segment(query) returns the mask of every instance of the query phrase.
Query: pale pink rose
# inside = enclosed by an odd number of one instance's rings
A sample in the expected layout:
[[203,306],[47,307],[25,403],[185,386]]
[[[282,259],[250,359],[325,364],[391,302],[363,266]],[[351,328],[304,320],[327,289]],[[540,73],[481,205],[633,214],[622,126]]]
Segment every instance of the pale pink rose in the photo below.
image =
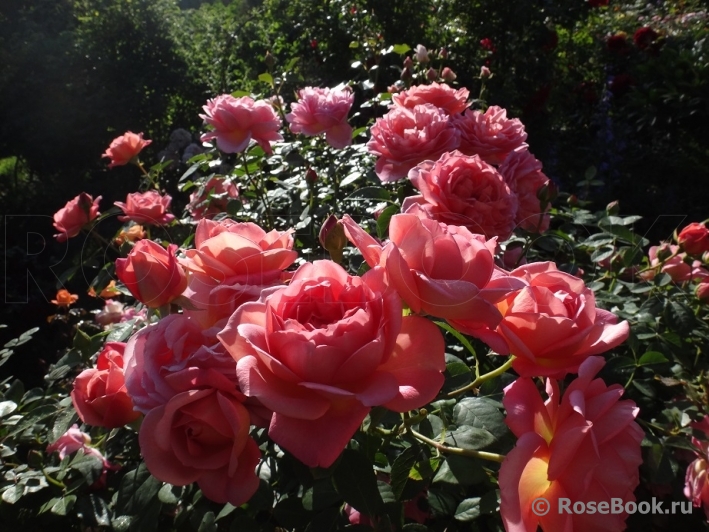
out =
[[425,63],[429,61],[429,54],[425,46],[418,44],[414,51],[415,53],[416,60],[421,63]]
[[461,113],[467,108],[468,104],[469,91],[465,88],[456,90],[444,83],[440,84],[435,82],[428,85],[422,85],[414,86],[398,94],[393,95],[392,100],[395,107],[401,107],[412,109],[417,105],[430,104],[442,110],[450,115]]
[[517,195],[518,201],[518,208],[515,220],[516,224],[529,232],[542,233],[548,229],[550,218],[548,212],[552,205],[546,205],[544,213],[541,212],[541,202],[538,196],[539,189],[549,182],[549,178],[542,172],[542,163],[535,158],[528,150],[525,145],[515,149],[507,156],[499,168],[500,173],[510,187],[511,191]]
[[203,108],[206,114],[200,116],[209,125],[215,129],[200,136],[203,142],[216,139],[217,148],[226,153],[236,153],[245,151],[252,139],[268,154],[272,153],[270,142],[279,141],[283,139],[278,131],[282,125],[280,119],[269,102],[264,100],[255,101],[247,96],[236,98],[228,94],[224,94],[209,100]]
[[409,178],[421,194],[406,198],[402,204],[402,211],[434,219],[442,223],[467,227],[471,232],[485,235],[487,238],[498,237],[505,241],[513,231],[518,208],[518,200],[500,173],[492,166],[486,163],[479,156],[467,156],[458,151],[443,154],[437,161],[424,161],[409,172]]
[[688,257],[686,253],[680,253],[680,246],[663,243],[660,246],[651,246],[648,253],[651,267],[656,268],[643,273],[642,277],[647,280],[652,280],[655,276],[658,265],[660,271],[669,275],[675,283],[681,283],[693,280],[701,280],[709,277],[709,272],[703,266],[702,262],[698,260],[693,260]]
[[[634,420],[640,410],[632,400],[619,400],[623,393],[622,385],[608,385],[595,376],[605,363],[601,357],[590,357],[579,367],[579,375],[567,388],[562,398],[557,381],[547,379],[546,388],[548,398],[544,403],[532,378],[519,378],[506,388],[503,403],[507,411],[506,423],[518,439],[515,448],[506,455],[499,474],[499,484],[501,492],[501,516],[507,532],[536,532],[539,525],[544,532],[572,531],[576,532],[619,531],[625,530],[626,513],[591,513],[557,512],[560,497],[575,502],[608,502],[617,497],[624,502],[635,501],[634,490],[640,481],[638,469],[642,461],[641,448],[644,432]],[[543,497],[548,501],[550,512],[540,516],[534,513],[533,501]]]
[[111,324],[121,322],[124,314],[124,304],[119,301],[108,299],[105,303],[104,308],[96,314],[95,319],[100,325],[107,326]]
[[697,298],[701,301],[705,303],[709,302],[709,280],[705,280],[698,284],[695,290],[695,294]]
[[54,214],[53,219],[54,219],[53,226],[60,232],[53,236],[60,242],[65,242],[67,239],[78,235],[84,226],[99,215],[99,203],[102,197],[100,196],[94,200],[90,194],[82,193],[71,200],[61,209]]
[[349,87],[340,86],[332,89],[324,88],[307,87],[298,91],[299,100],[291,105],[291,112],[285,116],[290,125],[290,130],[294,133],[300,133],[307,136],[314,136],[325,133],[328,144],[335,148],[343,148],[351,144],[353,130],[347,121],[348,115],[354,101],[354,95]]
[[387,290],[383,282],[383,271],[379,268],[372,269],[361,278],[348,275],[344,269],[332,261],[318,261],[300,266],[287,287],[266,289],[258,302],[246,303],[238,308],[218,337],[237,363],[237,374],[241,390],[248,396],[256,398],[274,412],[269,429],[269,437],[309,467],[328,467],[333,463],[352,437],[372,407],[380,405],[400,413],[423,406],[435,397],[443,383],[444,357],[444,341],[438,328],[429,320],[416,316],[403,317],[400,299],[393,290]]
[[691,501],[693,506],[698,508],[703,506],[708,522],[709,520],[709,482],[708,471],[709,465],[707,458],[709,451],[709,441],[706,439],[709,435],[709,416],[705,416],[701,422],[697,422],[691,423],[692,428],[704,432],[705,439],[701,440],[692,436],[692,442],[696,449],[696,459],[690,463],[686,471],[685,480],[684,495]]
[[618,322],[618,318],[610,312],[596,307],[594,293],[578,278],[558,270],[553,262],[537,262],[519,267],[508,274],[526,282],[527,287],[511,293],[496,305],[504,317],[496,330],[507,343],[512,354],[516,356],[512,366],[521,377],[545,376],[561,378],[568,373],[575,373],[582,362],[590,356],[603,353],[621,344],[629,336],[629,326],[627,321]]
[[82,449],[84,455],[93,456],[100,460],[103,465],[103,471],[101,476],[91,487],[100,488],[105,487],[107,471],[120,469],[120,466],[112,464],[107,460],[99,450],[93,447],[89,446],[91,439],[90,435],[80,430],[75,423],[61,436],[54,443],[47,446],[46,450],[47,454],[57,452],[61,461],[68,455]]
[[453,70],[448,67],[444,67],[442,71],[441,76],[446,82],[451,82],[458,78],[457,77],[457,76]]
[[142,150],[153,141],[143,139],[143,133],[136,134],[129,131],[124,134],[114,139],[102,157],[110,158],[109,168],[127,164],[137,157]]
[[170,195],[162,195],[153,189],[143,193],[138,192],[127,195],[126,203],[120,202],[114,202],[126,215],[117,217],[122,222],[133,221],[139,224],[164,225],[172,222],[175,218],[174,214],[169,213],[170,204],[172,199]]
[[519,119],[508,119],[506,110],[497,106],[490,106],[485,113],[476,110],[469,109],[463,114],[452,117],[453,124],[460,131],[461,139],[459,150],[467,155],[479,155],[482,159],[490,164],[500,164],[511,151],[525,144],[527,137],[524,126]]
[[200,220],[206,217],[211,218],[217,214],[225,212],[229,201],[239,197],[238,189],[234,183],[227,179],[219,177],[212,177],[203,185],[198,187],[196,191],[190,194],[190,201],[186,208],[194,220]]
[[446,113],[431,104],[423,104],[410,109],[403,107],[395,107],[375,122],[371,129],[371,138],[367,144],[368,152],[378,156],[375,168],[378,177],[384,182],[391,182],[405,177],[410,169],[426,159],[436,159],[445,152],[453,150],[459,145],[459,132],[449,121]]

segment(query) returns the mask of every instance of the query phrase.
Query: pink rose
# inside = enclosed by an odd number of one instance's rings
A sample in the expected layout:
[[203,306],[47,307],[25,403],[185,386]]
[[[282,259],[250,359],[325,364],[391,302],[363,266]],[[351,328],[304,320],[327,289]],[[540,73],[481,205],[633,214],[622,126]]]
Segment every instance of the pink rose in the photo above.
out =
[[96,314],[95,318],[96,322],[103,326],[107,326],[111,324],[121,322],[124,314],[124,304],[119,301],[110,299],[105,302],[104,308]]
[[80,430],[75,423],[57,440],[54,443],[47,446],[46,451],[48,453],[58,452],[60,461],[68,455],[81,450],[87,456],[93,456],[102,462],[103,468],[101,476],[91,486],[91,488],[100,489],[104,488],[106,484],[107,474],[108,470],[116,470],[120,469],[120,465],[111,464],[98,449],[89,446],[91,439],[88,434]]
[[594,293],[578,278],[558,270],[553,262],[538,262],[519,267],[508,274],[527,282],[527,287],[511,293],[496,305],[504,317],[496,330],[508,344],[510,352],[516,356],[512,366],[521,377],[546,376],[561,378],[568,373],[575,373],[583,361],[590,356],[604,353],[625,341],[630,333],[627,321],[619,322],[614,314],[596,307]]
[[347,121],[347,117],[354,100],[354,95],[349,87],[323,88],[306,87],[298,92],[299,100],[291,105],[291,113],[285,116],[293,133],[300,133],[310,137],[325,133],[328,144],[335,148],[343,148],[351,144],[352,128]]
[[328,467],[333,463],[360,425],[372,407],[382,405],[394,411],[402,412],[423,406],[435,397],[443,383],[444,357],[444,341],[439,330],[432,322],[417,316],[402,317],[401,299],[383,285],[383,271],[377,267],[360,278],[348,275],[343,268],[331,261],[317,261],[300,266],[287,287],[266,289],[258,302],[247,303],[238,308],[218,337],[237,363],[237,374],[241,390],[248,396],[255,397],[274,412],[269,429],[269,437],[309,467]]
[[424,161],[409,172],[409,178],[421,194],[406,198],[402,204],[402,211],[434,219],[444,224],[464,226],[474,233],[484,234],[487,238],[498,237],[502,240],[506,240],[514,230],[518,207],[518,200],[500,173],[477,156],[467,156],[458,151],[443,154],[437,161]]
[[65,242],[67,239],[78,235],[83,227],[85,225],[99,215],[99,202],[102,197],[100,196],[94,200],[90,194],[82,193],[71,200],[61,209],[55,213],[53,217],[54,221],[53,225],[60,233],[53,236],[60,242]]
[[698,284],[695,290],[695,294],[697,298],[701,301],[705,303],[709,303],[709,280],[705,280]]
[[194,220],[200,220],[206,217],[210,218],[219,213],[225,212],[229,201],[239,197],[238,189],[233,182],[224,178],[216,177],[212,177],[204,185],[199,187],[198,190],[190,194],[190,202],[186,208]]
[[153,141],[143,139],[143,133],[136,134],[129,131],[123,135],[116,138],[111,142],[110,146],[102,156],[111,160],[108,168],[127,164],[137,157],[142,150]]
[[[693,280],[701,280],[709,277],[709,272],[702,266],[702,262],[698,260],[692,260],[687,257],[686,253],[680,253],[680,246],[663,243],[659,246],[651,246],[648,253],[651,267],[660,267],[660,271],[669,275],[675,283],[681,283]],[[655,276],[655,270],[650,270],[641,275],[645,280],[652,280]]]
[[[417,105],[430,104],[442,110],[449,115],[457,114],[462,112],[467,108],[468,104],[469,91],[465,88],[456,90],[445,84],[439,84],[435,82],[428,85],[418,85],[393,96],[392,99],[395,107],[401,107],[412,109]],[[444,68],[444,76],[446,71]],[[446,69],[451,73],[450,69]]]
[[367,144],[368,152],[378,156],[375,168],[378,177],[384,182],[391,182],[403,178],[417,164],[427,159],[437,159],[443,152],[454,150],[459,145],[459,132],[451,124],[443,111],[430,104],[415,105],[412,110],[404,107],[395,107],[375,122],[371,129],[371,138]]
[[[696,459],[690,463],[686,471],[685,480],[684,495],[691,501],[693,506],[698,508],[703,506],[708,522],[709,520],[709,484],[707,454],[709,451],[709,442],[692,437],[692,442],[696,449]],[[701,422],[697,422],[691,423],[692,428],[701,431],[705,433],[705,439],[709,433],[709,416],[705,416]]]
[[107,342],[99,355],[95,368],[86,369],[75,378],[71,395],[73,405],[82,421],[90,425],[109,428],[118,428],[138,418],[140,414],[133,409],[133,404],[127,393],[124,381],[123,366],[123,355],[125,344],[120,342]]
[[549,178],[542,172],[542,163],[535,158],[528,150],[525,145],[515,149],[507,156],[499,168],[500,173],[518,199],[518,208],[515,220],[516,224],[529,232],[542,233],[548,229],[550,218],[547,212],[552,206],[547,205],[543,214],[541,210],[541,203],[538,195],[539,189],[549,182]]
[[126,258],[117,259],[115,264],[117,277],[128,289],[135,298],[150,308],[159,308],[169,303],[181,295],[187,287],[187,277],[184,271],[180,266],[175,255],[178,247],[174,244],[170,244],[167,250],[155,242],[147,239],[136,243]]
[[460,131],[461,139],[459,150],[467,155],[478,155],[486,162],[490,164],[500,164],[510,152],[519,147],[524,145],[527,137],[524,126],[519,119],[508,119],[506,110],[497,106],[490,106],[485,113],[476,110],[468,110],[463,114],[452,117],[453,124]]
[[270,142],[283,140],[278,131],[281,126],[281,121],[270,103],[264,100],[255,101],[249,97],[235,98],[228,94],[224,94],[209,100],[203,108],[206,114],[199,116],[215,129],[202,135],[200,140],[205,141],[216,139],[217,147],[225,153],[234,153],[243,152],[248,146],[252,139],[268,154],[272,153]]
[[701,255],[709,250],[709,229],[702,223],[691,223],[682,229],[677,238],[679,244],[684,251],[691,255]]
[[144,193],[132,193],[127,195],[126,203],[120,202],[113,202],[116,206],[123,210],[126,216],[119,216],[119,220],[124,222],[131,221],[141,224],[166,225],[175,219],[174,215],[168,212],[172,198],[168,194],[162,195],[154,190],[150,190]]
[[[590,513],[559,512],[559,498],[566,498],[572,502],[609,501],[616,497],[624,502],[635,501],[634,490],[639,482],[638,468],[642,461],[640,444],[645,434],[634,420],[639,410],[632,400],[620,400],[624,389],[619,385],[608,386],[600,379],[593,379],[605,362],[601,357],[590,357],[579,367],[579,375],[568,387],[561,398],[557,382],[547,379],[546,390],[549,397],[544,403],[532,378],[519,378],[506,388],[503,403],[507,411],[506,423],[518,438],[515,448],[508,453],[500,469],[499,484],[501,491],[501,517],[508,532],[536,532],[539,525],[544,532],[575,531],[624,530],[627,513]],[[550,511],[541,517],[533,512],[533,501],[542,497],[547,500]]]

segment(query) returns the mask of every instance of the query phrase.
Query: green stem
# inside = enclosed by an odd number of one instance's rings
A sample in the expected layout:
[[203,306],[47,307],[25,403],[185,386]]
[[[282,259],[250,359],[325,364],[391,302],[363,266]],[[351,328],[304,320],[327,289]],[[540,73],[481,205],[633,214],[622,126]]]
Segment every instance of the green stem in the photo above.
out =
[[42,468],[42,472],[46,480],[51,484],[60,488],[64,490],[66,489],[66,485],[60,481],[57,480],[52,477],[43,469]]
[[460,448],[447,446],[434,441],[413,430],[408,431],[417,439],[430,445],[442,453],[447,454],[452,454],[462,456],[466,456],[495,462],[502,463],[506,456],[494,453],[464,449]]
[[264,191],[261,186],[261,180],[253,178],[249,172],[246,154],[242,151],[241,156],[244,169],[248,182],[254,186],[254,190],[259,198],[265,209],[266,220],[264,224],[267,230],[272,229],[272,213],[270,204],[267,198],[267,192]]
[[469,384],[463,387],[453,391],[447,394],[447,397],[453,397],[478,387],[486,381],[501,375],[510,369],[515,359],[514,355],[510,355],[507,361],[501,366],[492,371],[481,376],[477,376],[475,380]]

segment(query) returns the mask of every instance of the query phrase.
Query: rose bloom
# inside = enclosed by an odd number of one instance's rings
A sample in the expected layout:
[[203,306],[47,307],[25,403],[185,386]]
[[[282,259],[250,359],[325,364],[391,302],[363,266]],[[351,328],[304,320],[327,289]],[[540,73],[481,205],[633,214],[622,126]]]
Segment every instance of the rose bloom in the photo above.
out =
[[203,142],[216,139],[217,148],[226,153],[233,153],[244,152],[252,139],[268,154],[272,153],[270,143],[284,139],[278,132],[281,125],[281,121],[269,102],[264,100],[255,101],[249,97],[235,98],[227,93],[210,100],[203,107],[205,114],[199,116],[215,129],[200,136]]
[[67,307],[75,303],[79,298],[79,296],[75,294],[71,294],[68,290],[64,289],[60,289],[56,295],[56,299],[51,301],[54,305]]
[[402,204],[402,211],[434,219],[442,223],[467,227],[471,232],[485,235],[487,238],[498,237],[502,240],[507,239],[514,230],[518,207],[518,200],[500,173],[492,166],[486,163],[479,156],[467,156],[458,151],[443,154],[437,161],[424,161],[409,172],[409,178],[421,194],[406,198]]
[[636,45],[639,49],[644,50],[650,47],[653,42],[659,37],[658,33],[650,27],[641,27],[634,33],[633,40]]
[[[696,459],[688,466],[685,476],[685,480],[684,495],[691,501],[693,506],[697,508],[704,507],[704,511],[707,519],[709,521],[709,481],[708,473],[709,465],[707,458],[709,451],[709,443],[706,439],[702,440],[692,436],[692,443],[695,447]],[[705,416],[701,422],[695,422],[690,425],[695,429],[704,432],[705,438],[709,435],[709,416]]]
[[131,221],[140,224],[165,225],[171,222],[175,219],[174,215],[168,212],[172,198],[168,194],[162,195],[154,190],[150,190],[144,193],[132,193],[127,195],[126,203],[120,202],[114,202],[115,205],[124,211],[125,216],[118,216],[119,220],[124,222]]
[[490,106],[485,113],[475,110],[469,109],[460,115],[455,115],[451,119],[455,127],[460,131],[461,141],[458,150],[467,155],[479,155],[486,163],[499,165],[511,151],[521,146],[526,146],[527,133],[520,119],[508,119],[506,110],[497,106]]
[[347,117],[354,101],[354,95],[349,87],[340,86],[332,89],[324,88],[307,87],[298,91],[298,101],[291,104],[291,112],[285,116],[290,125],[290,130],[294,133],[300,133],[307,136],[314,136],[325,133],[328,144],[335,148],[343,148],[351,144],[353,130],[347,121]]
[[561,378],[568,373],[575,373],[583,361],[590,356],[604,353],[625,341],[630,333],[627,321],[619,322],[614,314],[596,307],[594,293],[579,278],[558,270],[554,262],[538,262],[524,265],[510,272],[509,276],[518,278],[528,283],[525,288],[511,293],[496,305],[504,317],[496,330],[508,344],[510,352],[516,356],[511,367],[522,377],[545,376]]
[[152,240],[142,240],[137,242],[126,258],[117,259],[115,264],[117,277],[128,289],[135,298],[150,308],[159,308],[169,303],[181,295],[187,287],[187,276],[179,264],[175,255],[178,247],[174,244],[170,244],[167,250]]
[[146,237],[146,234],[142,225],[135,224],[126,229],[122,229],[118,236],[113,241],[119,246],[126,242],[135,242],[142,239]]
[[541,210],[541,202],[538,196],[539,190],[550,181],[542,171],[542,163],[531,154],[525,146],[517,148],[511,152],[499,168],[500,173],[518,199],[518,208],[514,223],[531,233],[543,233],[549,228],[550,217],[547,211],[551,209],[551,205],[546,206],[543,214]]
[[82,193],[71,200],[61,209],[54,214],[53,218],[54,220],[53,225],[60,233],[53,236],[60,242],[65,242],[67,239],[78,235],[84,226],[99,215],[99,203],[102,197],[100,196],[94,200],[90,194]]
[[139,412],[134,411],[132,402],[126,391],[123,370],[123,355],[125,344],[120,342],[107,342],[98,357],[95,368],[86,369],[75,378],[71,395],[73,405],[82,421],[90,425],[108,428],[118,428],[136,419],[140,416]]
[[402,107],[412,109],[417,105],[431,104],[444,111],[449,115],[457,114],[462,112],[467,108],[468,104],[469,91],[465,88],[456,90],[446,84],[439,84],[434,82],[429,85],[418,85],[393,96],[392,99],[395,107]]
[[111,160],[109,168],[117,166],[125,165],[132,161],[146,147],[153,141],[143,139],[143,133],[136,134],[129,131],[123,135],[118,137],[113,140],[103,156]]
[[371,129],[371,138],[367,144],[368,152],[378,156],[375,168],[378,177],[384,182],[391,182],[405,177],[410,169],[426,159],[436,159],[445,152],[454,150],[460,142],[458,130],[451,125],[446,114],[431,104],[422,104],[410,109],[402,107],[395,107],[375,122]]
[[381,265],[387,271],[387,283],[394,287],[413,312],[424,313],[447,320],[457,330],[490,342],[503,354],[507,354],[507,345],[498,335],[489,333],[500,323],[502,316],[494,304],[511,292],[524,286],[523,281],[503,275],[494,266],[496,239],[486,240],[483,236],[470,233],[465,227],[451,226],[407,214],[397,214],[391,218],[389,228],[390,242],[382,246],[346,215],[342,222],[349,240],[359,248],[370,267]]
[[679,244],[684,251],[691,255],[701,255],[709,250],[709,230],[704,223],[691,223],[682,229],[677,238]]
[[607,37],[606,42],[607,49],[611,52],[616,53],[620,55],[627,55],[630,50],[627,39],[627,34],[624,32],[618,32],[618,33],[611,35]]
[[[576,532],[623,531],[627,514],[557,512],[559,498],[567,498],[572,502],[609,501],[619,497],[624,503],[635,500],[633,492],[639,482],[638,468],[642,461],[640,445],[645,433],[634,420],[640,410],[632,400],[620,400],[624,388],[617,384],[608,386],[599,378],[593,379],[604,364],[602,357],[591,357],[580,366],[578,378],[571,382],[562,397],[557,382],[547,379],[546,388],[548,398],[544,403],[532,378],[520,378],[505,388],[503,403],[507,411],[506,423],[518,439],[515,448],[506,456],[499,473],[499,484],[501,492],[501,516],[507,532],[536,532],[539,525],[544,532],[572,531]],[[533,501],[542,497],[547,500],[551,511],[540,517],[533,512]]]
[[651,246],[648,253],[650,266],[654,268],[640,275],[646,280],[651,280],[655,277],[658,265],[661,272],[669,275],[675,283],[681,283],[693,280],[702,280],[709,277],[709,272],[702,265],[702,261],[689,259],[685,253],[680,253],[680,246],[663,243],[658,246]]
[[290,266],[297,258],[297,252],[293,250],[292,230],[281,232],[274,230],[268,233],[254,223],[238,223],[228,219],[219,222],[203,219],[198,224],[194,241],[195,249],[185,251],[186,258],[180,260],[181,264],[192,273],[186,295],[198,310],[186,310],[185,314],[200,322],[203,327],[210,327],[220,320],[229,317],[241,303],[257,300],[265,287],[281,284],[284,269]]
[[95,318],[96,322],[103,326],[107,326],[111,324],[121,322],[123,315],[124,303],[110,299],[105,302],[104,308],[96,314]]
[[186,208],[194,220],[200,220],[206,217],[212,217],[215,215],[226,211],[228,203],[231,199],[235,199],[239,197],[238,189],[233,182],[224,178],[217,177],[213,177],[197,190],[190,195],[190,202]]
[[401,301],[393,290],[388,290],[383,282],[383,272],[379,267],[369,271],[362,277],[349,276],[343,268],[331,261],[317,261],[300,266],[287,287],[266,289],[259,301],[241,305],[218,336],[237,364],[237,374],[241,390],[248,396],[255,397],[274,412],[269,426],[269,437],[309,467],[329,467],[345,447],[373,406],[381,406],[400,413],[424,406],[435,397],[443,383],[444,357],[444,341],[439,329],[429,320],[416,316],[402,317]]

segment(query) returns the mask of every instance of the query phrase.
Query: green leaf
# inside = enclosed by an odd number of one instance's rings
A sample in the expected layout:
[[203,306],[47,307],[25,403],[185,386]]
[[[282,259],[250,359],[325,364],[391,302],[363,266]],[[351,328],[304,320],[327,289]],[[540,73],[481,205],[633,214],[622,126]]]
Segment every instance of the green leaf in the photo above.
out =
[[268,73],[263,73],[258,75],[258,80],[268,84],[272,87],[274,86],[274,81],[272,76]]
[[288,497],[280,500],[273,509],[273,514],[279,525],[288,528],[296,528],[307,525],[312,516],[311,512],[306,510],[301,500],[297,497]]
[[503,437],[508,433],[508,429],[505,423],[503,414],[492,400],[484,398],[474,397],[461,400],[454,408],[454,419],[457,426],[468,426],[485,429],[498,439]]
[[462,426],[449,433],[445,438],[445,442],[449,445],[465,449],[474,450],[480,450],[490,445],[496,441],[495,436],[486,429],[468,426]]
[[136,515],[140,513],[149,506],[153,498],[157,501],[156,497],[162,485],[160,481],[151,475],[144,463],[141,463],[138,468],[127,473],[123,478],[120,485],[117,497],[116,508],[116,514]]
[[[179,497],[181,493],[181,488],[165,483],[158,492],[158,498],[162,503],[169,504],[175,504],[179,501]],[[174,492],[177,491],[177,493]]]
[[391,485],[394,493],[397,500],[401,500],[401,496],[408,480],[410,472],[416,461],[419,452],[417,447],[413,446],[404,450],[394,461],[391,468]]
[[358,201],[364,199],[369,199],[390,200],[390,194],[385,188],[374,186],[369,186],[358,189],[343,200],[348,201]]
[[396,44],[392,47],[395,54],[401,55],[405,54],[412,49],[411,48],[410,46],[406,44]]
[[60,412],[55,419],[48,442],[53,443],[66,433],[69,427],[73,422],[77,412],[72,408]]
[[479,517],[481,513],[480,503],[481,499],[479,496],[461,501],[456,510],[454,516],[456,520],[466,522],[472,521]]
[[383,506],[383,501],[379,492],[373,466],[364,455],[354,450],[346,449],[343,453],[340,461],[333,473],[333,482],[338,492],[348,504],[365,515],[374,516],[380,512]]
[[433,483],[442,482],[455,485],[468,486],[481,483],[488,477],[479,461],[469,457],[453,455],[448,455],[433,479]]
[[103,463],[101,459],[93,455],[86,455],[80,450],[69,464],[69,468],[79,471],[84,478],[87,484],[90,485],[97,481],[100,477],[103,471]]
[[696,322],[695,316],[690,308],[683,304],[676,301],[668,301],[665,312],[667,321],[671,328],[680,334],[689,334],[695,328]]
[[391,218],[391,217],[399,212],[399,205],[389,205],[381,212],[377,220],[377,232],[380,239],[382,239],[386,236]]
[[340,520],[341,512],[339,507],[330,507],[315,516],[308,525],[304,532],[334,532],[339,530],[338,524]]
[[656,351],[648,351],[641,356],[637,363],[638,366],[641,366],[653,364],[658,364],[668,362],[668,360],[663,353]]
[[11,413],[16,410],[18,405],[12,401],[2,401],[0,404],[0,417],[3,417]]
[[217,530],[216,520],[214,512],[208,510],[203,516],[198,528],[198,532],[216,532]]
[[313,511],[317,512],[336,504],[340,502],[341,498],[333,486],[331,477],[316,480],[312,487],[308,488],[305,492],[302,499],[302,504],[305,509],[309,511]]
[[2,494],[2,501],[3,501],[9,504],[14,504],[23,496],[24,492],[24,485],[14,485],[8,486]]

